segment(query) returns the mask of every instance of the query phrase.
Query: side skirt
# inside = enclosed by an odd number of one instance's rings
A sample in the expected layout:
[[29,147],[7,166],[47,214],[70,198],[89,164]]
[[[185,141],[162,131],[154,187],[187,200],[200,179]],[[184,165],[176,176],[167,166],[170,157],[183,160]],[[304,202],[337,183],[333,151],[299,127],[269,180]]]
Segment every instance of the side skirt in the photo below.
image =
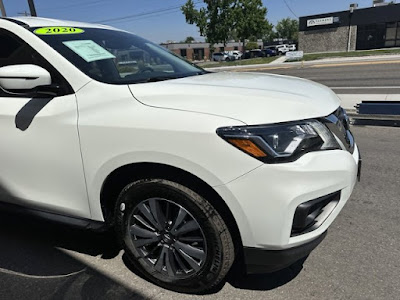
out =
[[109,226],[105,222],[95,221],[89,219],[73,217],[39,210],[37,209],[28,208],[18,205],[2,202],[0,202],[0,211],[4,211],[17,214],[23,215],[27,215],[33,217],[38,218],[52,222],[67,225],[73,227],[85,229],[94,231],[99,232],[104,232],[108,230]]

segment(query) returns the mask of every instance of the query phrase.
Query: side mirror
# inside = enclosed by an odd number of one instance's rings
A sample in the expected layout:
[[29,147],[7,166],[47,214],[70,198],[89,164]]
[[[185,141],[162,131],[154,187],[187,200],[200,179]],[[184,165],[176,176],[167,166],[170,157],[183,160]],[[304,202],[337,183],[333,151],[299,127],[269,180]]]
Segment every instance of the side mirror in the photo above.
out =
[[27,64],[23,65],[14,65],[2,67],[0,69],[0,87],[7,91],[11,90],[24,91],[30,91],[40,86],[46,86],[51,85],[51,76],[49,72],[41,67],[34,65]]

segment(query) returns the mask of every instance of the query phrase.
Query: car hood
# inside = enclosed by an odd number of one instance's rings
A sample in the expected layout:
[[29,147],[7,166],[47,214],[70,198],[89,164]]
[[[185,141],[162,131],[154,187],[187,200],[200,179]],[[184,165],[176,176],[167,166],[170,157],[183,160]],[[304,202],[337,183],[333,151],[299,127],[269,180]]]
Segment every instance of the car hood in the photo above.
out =
[[136,99],[146,105],[161,108],[167,108],[222,116],[238,120],[249,125],[274,123],[313,118],[326,116],[335,111],[340,104],[340,100],[333,91],[326,87],[314,82],[299,78],[261,73],[246,73],[220,72],[153,83],[136,84],[130,85],[131,92]]

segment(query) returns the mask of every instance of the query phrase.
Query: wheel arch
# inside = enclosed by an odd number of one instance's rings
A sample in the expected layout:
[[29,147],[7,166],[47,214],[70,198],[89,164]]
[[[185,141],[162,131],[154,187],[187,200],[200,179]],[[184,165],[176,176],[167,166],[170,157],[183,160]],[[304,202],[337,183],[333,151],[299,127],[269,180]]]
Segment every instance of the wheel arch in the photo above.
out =
[[146,178],[161,178],[176,182],[189,188],[208,200],[218,212],[224,220],[232,235],[235,246],[236,252],[241,250],[243,246],[242,240],[239,228],[235,218],[230,208],[220,195],[207,183],[195,175],[182,169],[168,165],[159,163],[154,163],[145,162],[141,163],[134,163],[121,166],[110,173],[105,180],[102,186],[100,194],[100,202],[103,215],[105,222],[110,226],[114,226],[114,214],[115,204],[119,194],[125,186],[133,181]]

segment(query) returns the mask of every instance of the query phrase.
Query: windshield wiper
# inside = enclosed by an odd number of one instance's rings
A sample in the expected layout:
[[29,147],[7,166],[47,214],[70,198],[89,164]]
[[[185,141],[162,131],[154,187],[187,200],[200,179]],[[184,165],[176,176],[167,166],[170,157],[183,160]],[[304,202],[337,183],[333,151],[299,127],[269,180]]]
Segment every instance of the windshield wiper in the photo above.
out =
[[158,82],[167,80],[178,79],[193,76],[206,74],[208,72],[202,71],[198,72],[193,74],[177,76],[159,76],[142,79],[136,81],[133,83],[145,83]]
[[182,76],[159,76],[157,77],[153,77],[141,79],[135,81],[132,83],[145,83],[158,82],[168,80],[174,79],[183,78]]

